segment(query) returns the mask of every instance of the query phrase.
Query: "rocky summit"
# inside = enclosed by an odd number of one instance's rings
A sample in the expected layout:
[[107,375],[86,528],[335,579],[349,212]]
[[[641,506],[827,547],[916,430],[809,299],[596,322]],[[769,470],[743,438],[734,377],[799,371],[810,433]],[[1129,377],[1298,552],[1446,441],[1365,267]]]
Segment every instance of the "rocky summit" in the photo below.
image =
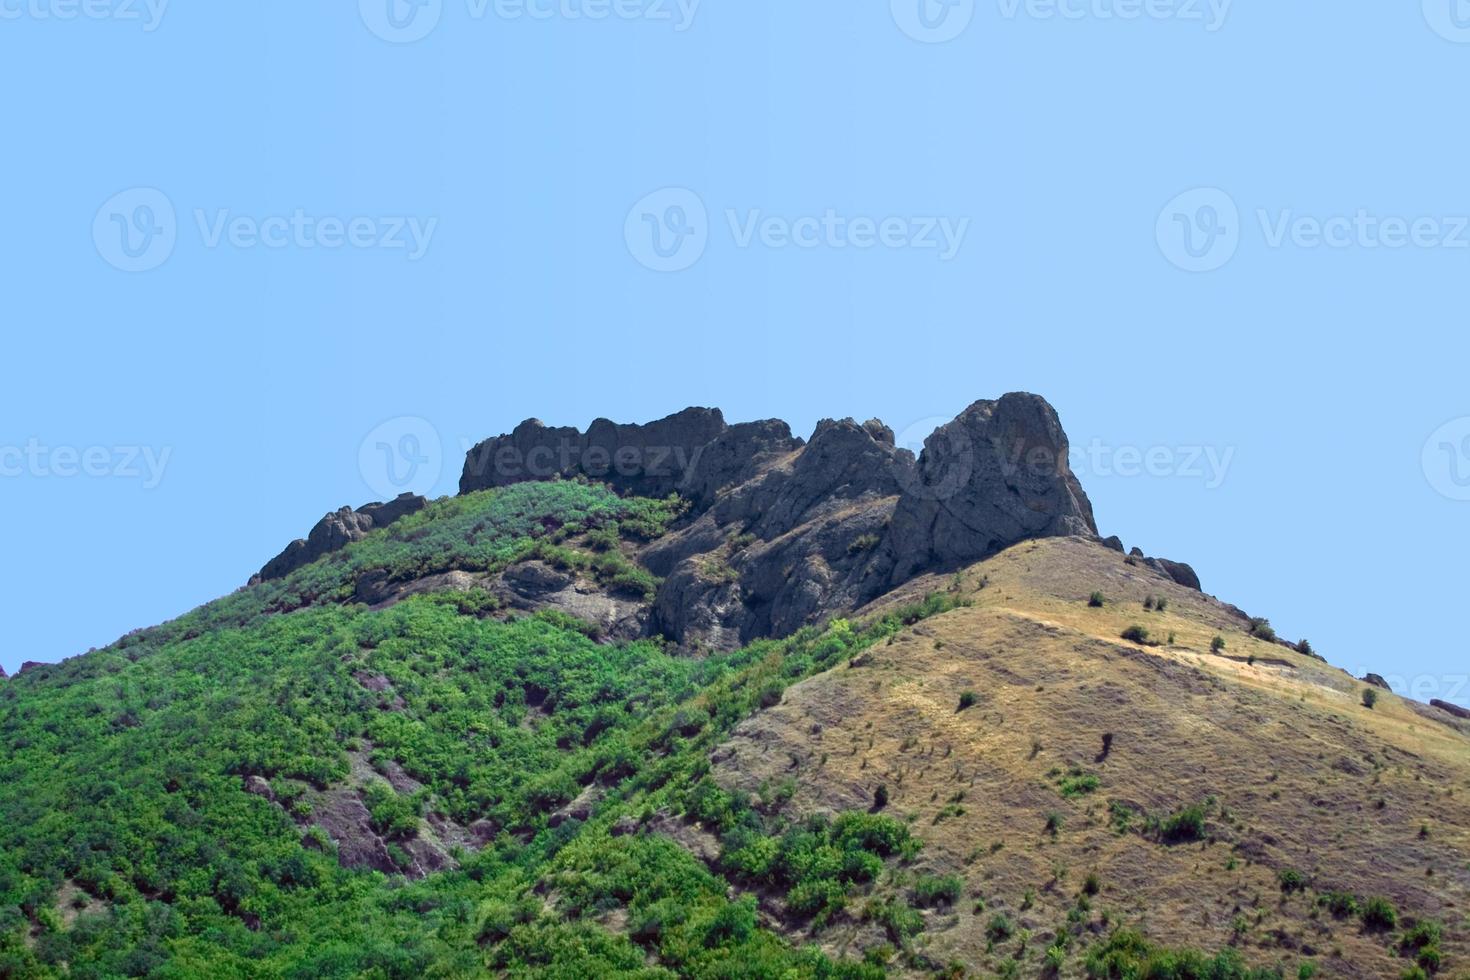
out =
[[807,441],[794,437],[784,421],[727,424],[719,410],[692,408],[647,425],[622,425],[599,419],[585,433],[532,420],[469,451],[460,484],[462,493],[526,481],[580,476],[644,495],[678,494],[689,502],[691,520],[641,556],[651,571],[665,579],[655,603],[654,626],[674,640],[729,649],[762,636],[783,635],[834,612],[858,607],[914,576],[982,559],[1022,540],[1060,535],[1097,536],[1091,505],[1068,465],[1068,442],[1054,409],[1038,395],[1014,394],[975,404],[930,437],[919,457],[895,445],[893,431],[880,421],[824,420]]
[[1068,980],[1243,980],[1470,977],[1470,710],[1401,698],[1378,673],[1356,680],[1307,642],[1280,639],[1269,622],[1203,593],[1195,569],[1101,536],[1055,410],[1035,394],[977,401],[909,453],[881,420],[824,420],[804,439],[778,420],[729,424],[719,410],[695,407],[646,425],[597,420],[585,431],[528,421],[468,452],[457,497],[413,497],[330,512],[233,594],[61,664],[26,666],[0,685],[0,977],[568,977],[705,978],[1056,977]]

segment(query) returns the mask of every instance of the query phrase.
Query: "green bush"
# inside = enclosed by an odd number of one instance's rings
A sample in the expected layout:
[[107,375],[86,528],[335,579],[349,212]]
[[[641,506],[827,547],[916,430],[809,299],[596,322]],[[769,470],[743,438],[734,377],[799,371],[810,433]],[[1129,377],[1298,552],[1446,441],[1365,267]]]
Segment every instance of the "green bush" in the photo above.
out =
[[1370,710],[1374,709],[1379,700],[1380,695],[1377,689],[1370,687],[1363,689],[1361,696],[1361,702],[1364,707]]
[[1162,819],[1159,823],[1159,833],[1165,841],[1173,843],[1189,842],[1201,840],[1205,834],[1206,815],[1204,806],[1194,805],[1179,810]]
[[1398,912],[1394,905],[1386,899],[1381,897],[1374,897],[1367,900],[1361,911],[1361,918],[1365,927],[1371,931],[1387,931],[1396,927],[1398,922]]
[[1100,591],[1094,591],[1089,598],[1089,606],[1093,608],[1102,608],[1105,604],[1105,599],[1104,594]]
[[1337,891],[1330,891],[1319,894],[1318,903],[1327,909],[1333,915],[1338,918],[1345,918],[1359,916],[1361,909],[1358,899],[1353,894]]
[[1142,645],[1149,644],[1149,632],[1147,628],[1139,625],[1132,625],[1123,631],[1121,635],[1122,639]]
[[1305,890],[1307,885],[1305,877],[1295,869],[1287,868],[1281,870],[1277,875],[1282,892],[1288,894]]
[[1248,631],[1251,636],[1267,642],[1275,642],[1277,638],[1275,631],[1268,619],[1256,617],[1250,620]]
[[1222,636],[1216,635],[1211,641],[1210,649],[1212,653],[1218,654],[1222,652],[1226,649],[1226,641]]
[[973,706],[978,702],[978,697],[977,693],[971,690],[966,690],[961,693],[959,700],[958,711],[964,711]]
[[962,879],[955,875],[943,876],[922,875],[916,880],[914,888],[915,903],[920,907],[936,907],[942,905],[951,905],[959,900],[963,892],[964,883]]

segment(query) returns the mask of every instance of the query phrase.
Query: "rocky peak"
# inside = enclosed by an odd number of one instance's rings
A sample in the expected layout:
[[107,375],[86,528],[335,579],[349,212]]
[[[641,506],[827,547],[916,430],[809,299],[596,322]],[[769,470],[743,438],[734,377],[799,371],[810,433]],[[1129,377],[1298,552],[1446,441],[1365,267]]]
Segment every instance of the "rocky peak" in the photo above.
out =
[[366,504],[355,510],[348,506],[326,515],[313,527],[307,538],[293,541],[275,558],[270,561],[251,579],[252,584],[286,577],[293,571],[366,536],[372,529],[384,527],[422,509],[427,503],[426,498],[406,492],[391,502]]
[[925,570],[983,559],[1021,540],[1057,536],[1098,536],[1089,500],[1068,464],[1069,443],[1053,407],[1039,396],[1015,392],[995,401],[977,401],[952,422],[936,430],[928,439],[894,514],[888,545],[895,561],[889,580],[895,585]]
[[880,420],[824,419],[806,442],[793,437],[787,423],[771,420],[728,426],[719,411],[693,408],[642,427],[597,420],[586,432],[529,422],[470,451],[461,481],[462,492],[529,480],[582,476],[605,480],[621,491],[660,496],[676,491],[692,503],[687,522],[639,555],[646,567],[666,580],[656,599],[652,627],[675,639],[728,648],[762,636],[783,634],[828,615],[857,607],[917,575],[984,559],[1024,539],[1063,535],[1097,536],[1090,503],[1068,465],[1068,440],[1052,407],[1036,395],[1016,394],[976,403],[930,437],[920,458],[897,446],[893,430]]
[[573,427],[549,427],[534,419],[521,423],[512,433],[487,440],[469,450],[460,483],[461,494],[523,482],[583,476],[610,484],[621,492],[658,497],[673,493],[686,483],[697,466],[700,451],[729,430],[719,409],[691,408],[646,425],[621,424],[598,418],[584,433]]

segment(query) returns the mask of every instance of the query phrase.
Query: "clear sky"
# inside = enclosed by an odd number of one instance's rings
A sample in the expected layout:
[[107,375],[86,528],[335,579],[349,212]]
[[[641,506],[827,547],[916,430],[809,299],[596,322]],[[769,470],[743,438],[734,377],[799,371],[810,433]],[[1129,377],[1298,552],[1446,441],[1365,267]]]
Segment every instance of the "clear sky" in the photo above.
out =
[[0,78],[6,85],[0,487],[4,526],[2,666],[63,658],[228,592],[326,511],[395,490],[376,447],[388,444],[416,489],[453,492],[464,446],[534,415],[559,424],[649,420],[691,404],[721,406],[732,420],[782,416],[805,434],[824,416],[882,417],[911,442],[976,399],[1019,389],[1043,393],[1060,409],[1103,530],[1155,554],[1194,563],[1209,590],[1315,643],[1334,663],[1470,702],[1464,619],[1470,496],[1466,77],[1470,77],[1470,9],[1457,0],[1363,4],[1181,0],[702,0],[381,0],[231,4],[156,0],[0,0]]

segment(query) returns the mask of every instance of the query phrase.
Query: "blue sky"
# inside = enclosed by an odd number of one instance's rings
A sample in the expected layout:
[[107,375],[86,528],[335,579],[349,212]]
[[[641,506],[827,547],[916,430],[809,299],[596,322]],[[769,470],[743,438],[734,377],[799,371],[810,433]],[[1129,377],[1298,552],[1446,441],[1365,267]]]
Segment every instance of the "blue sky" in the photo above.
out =
[[1197,567],[1209,590],[1305,637],[1341,666],[1384,673],[1415,693],[1470,699],[1463,616],[1470,510],[1470,401],[1464,288],[1470,260],[1462,100],[1470,59],[1470,6],[1456,0],[1364,5],[1143,0],[843,0],[451,0],[225,4],[152,0],[0,0],[0,76],[7,88],[3,256],[6,369],[0,400],[0,485],[6,529],[0,666],[67,657],[229,591],[326,511],[383,495],[381,441],[418,459],[414,489],[452,492],[464,446],[534,415],[561,424],[656,418],[690,404],[720,405],[732,420],[781,416],[806,433],[824,416],[880,416],[912,441],[977,398],[1033,389],[1058,406],[1105,533]]

